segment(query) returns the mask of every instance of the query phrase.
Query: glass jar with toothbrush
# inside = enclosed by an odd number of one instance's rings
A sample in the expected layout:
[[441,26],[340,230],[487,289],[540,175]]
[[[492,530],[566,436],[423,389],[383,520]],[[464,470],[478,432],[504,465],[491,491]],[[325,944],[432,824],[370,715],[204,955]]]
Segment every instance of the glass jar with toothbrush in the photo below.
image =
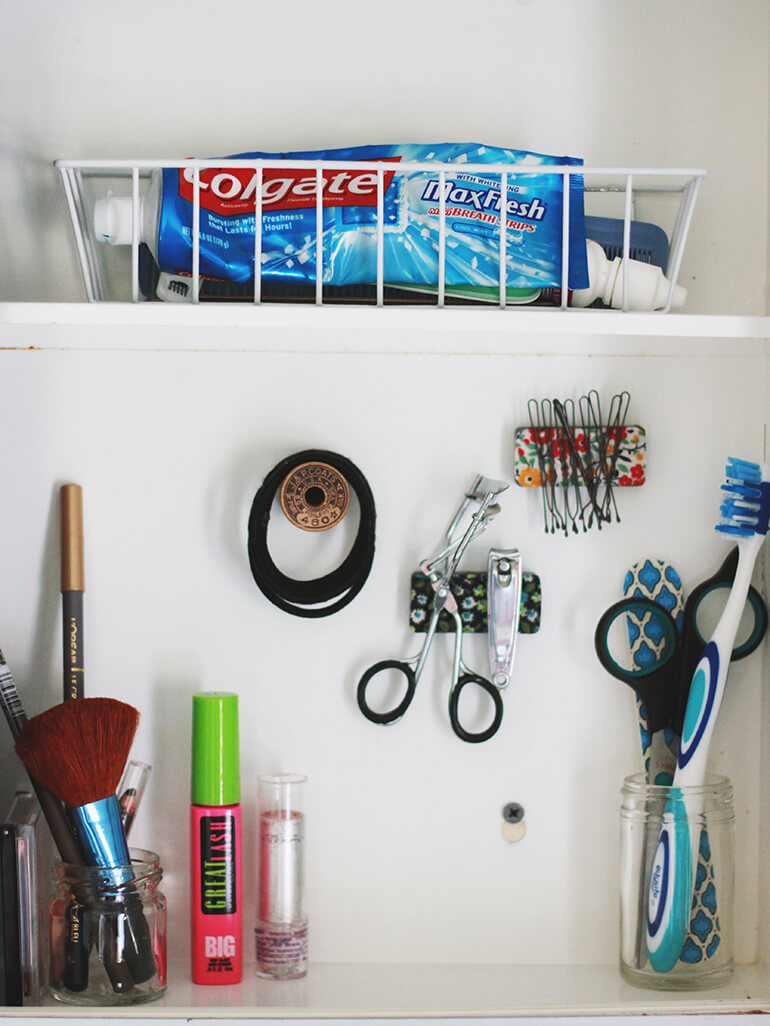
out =
[[[635,774],[624,780],[621,809],[621,910],[620,971],[626,981],[636,986],[660,990],[696,990],[717,987],[728,981],[733,971],[734,855],[735,819],[732,787],[727,777],[708,775],[703,784],[678,788],[648,783],[643,774]],[[666,891],[666,876],[677,869],[688,894],[678,902],[687,914],[669,961],[665,965],[652,949],[650,938],[657,894]],[[681,865],[667,869],[661,860],[658,841],[665,823],[678,824],[679,831],[697,834],[697,855],[694,869]]]

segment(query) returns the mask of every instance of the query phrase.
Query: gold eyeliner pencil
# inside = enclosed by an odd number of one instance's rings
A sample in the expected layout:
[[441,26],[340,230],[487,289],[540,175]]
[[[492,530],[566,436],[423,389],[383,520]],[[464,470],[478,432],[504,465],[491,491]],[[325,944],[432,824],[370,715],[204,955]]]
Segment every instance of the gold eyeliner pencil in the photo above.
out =
[[82,491],[78,484],[64,484],[61,489],[61,578],[63,633],[63,699],[83,698],[84,692],[83,605],[85,587],[84,572]]

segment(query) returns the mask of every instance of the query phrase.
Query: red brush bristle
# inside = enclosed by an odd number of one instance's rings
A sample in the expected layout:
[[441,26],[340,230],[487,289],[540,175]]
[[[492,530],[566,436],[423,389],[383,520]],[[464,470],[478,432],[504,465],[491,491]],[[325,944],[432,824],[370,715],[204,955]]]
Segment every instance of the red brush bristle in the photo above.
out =
[[135,708],[114,699],[96,697],[64,702],[32,718],[25,723],[16,742],[16,750],[31,776],[46,787],[69,807],[77,807],[105,798],[115,793],[125,766],[138,724],[139,714]]

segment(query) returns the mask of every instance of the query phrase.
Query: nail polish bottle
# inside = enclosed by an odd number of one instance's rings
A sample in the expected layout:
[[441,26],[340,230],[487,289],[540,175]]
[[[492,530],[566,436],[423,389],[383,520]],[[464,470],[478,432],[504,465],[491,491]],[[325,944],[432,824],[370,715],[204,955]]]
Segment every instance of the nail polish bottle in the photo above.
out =
[[240,778],[238,731],[238,695],[226,692],[204,692],[193,695],[191,820],[192,891],[191,898],[191,954],[193,983],[213,985],[239,983],[242,977],[241,833]]
[[295,774],[261,775],[258,779],[259,809],[259,857],[258,912],[255,931],[256,947],[256,973],[262,977],[280,980],[297,979],[307,974],[308,926],[305,902],[305,829],[304,792],[305,776]]

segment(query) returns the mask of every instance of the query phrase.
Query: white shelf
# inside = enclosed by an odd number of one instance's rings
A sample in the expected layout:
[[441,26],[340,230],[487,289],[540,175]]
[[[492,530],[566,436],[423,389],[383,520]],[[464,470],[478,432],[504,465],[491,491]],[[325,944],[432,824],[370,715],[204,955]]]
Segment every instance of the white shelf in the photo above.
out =
[[[545,343],[553,353],[565,347],[571,353],[611,349],[619,340],[646,339],[654,349],[658,340],[667,340],[659,349],[664,354],[669,340],[694,341],[700,346],[714,340],[724,341],[732,351],[742,343],[770,339],[770,316],[672,314],[532,308],[434,308],[310,306],[282,304],[203,304],[198,306],[155,303],[0,303],[0,328],[78,328],[77,332],[35,332],[35,344],[13,340],[7,331],[0,338],[0,349],[24,347],[77,349],[154,348],[136,328],[163,329],[163,350],[219,351],[232,348],[232,343],[208,332],[240,328],[236,348],[250,351],[313,352],[404,352],[403,332],[419,332],[423,340],[419,351],[444,353],[541,351]],[[208,333],[205,342],[188,329]],[[103,328],[115,329],[105,336]],[[270,332],[283,332],[281,339]]]
[[28,1018],[140,1018],[144,1021],[175,1019],[263,1020],[268,1019],[390,1019],[585,1016],[752,1013],[770,1013],[770,981],[765,967],[741,965],[727,985],[710,991],[667,993],[638,989],[624,983],[615,965],[378,965],[312,964],[306,979],[283,982],[258,979],[251,965],[245,966],[243,983],[224,987],[193,986],[186,963],[171,964],[168,991],[159,999],[147,1005],[115,1009],[70,1007],[48,998],[44,1007],[9,1010],[10,1015]]

